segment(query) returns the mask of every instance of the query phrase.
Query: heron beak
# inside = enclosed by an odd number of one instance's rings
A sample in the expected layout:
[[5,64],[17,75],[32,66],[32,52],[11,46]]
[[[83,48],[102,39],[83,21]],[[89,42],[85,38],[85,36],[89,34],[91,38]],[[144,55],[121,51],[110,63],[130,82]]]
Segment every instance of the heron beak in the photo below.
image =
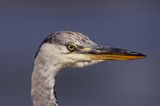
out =
[[144,58],[145,56],[144,54],[131,51],[122,49],[116,48],[105,46],[98,46],[96,47],[88,48],[84,48],[83,51],[84,54],[88,56],[91,60],[131,60]]

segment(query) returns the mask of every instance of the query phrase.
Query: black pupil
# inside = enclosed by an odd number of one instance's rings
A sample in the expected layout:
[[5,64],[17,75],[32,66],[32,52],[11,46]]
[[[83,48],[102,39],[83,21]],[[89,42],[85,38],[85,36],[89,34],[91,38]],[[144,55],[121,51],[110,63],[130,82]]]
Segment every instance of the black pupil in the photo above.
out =
[[71,45],[68,47],[72,50],[75,48],[73,47],[75,46]]

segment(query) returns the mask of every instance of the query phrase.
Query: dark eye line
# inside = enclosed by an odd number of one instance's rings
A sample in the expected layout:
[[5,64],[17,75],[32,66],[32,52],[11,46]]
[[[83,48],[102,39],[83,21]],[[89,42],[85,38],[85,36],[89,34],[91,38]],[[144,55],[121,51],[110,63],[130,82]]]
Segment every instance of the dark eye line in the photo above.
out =
[[[69,43],[65,45],[69,51],[66,53],[63,54],[69,54],[77,51],[78,52],[79,51],[78,48],[81,49],[85,48],[83,47],[85,46],[78,45],[73,43]],[[68,49],[68,45],[72,45],[75,46],[75,49],[71,51],[71,50]]]
[[[78,45],[72,42],[68,43],[65,45],[69,51],[69,52],[65,54],[69,54],[76,51],[80,51],[77,49],[83,49],[84,47],[85,46]],[[68,46],[74,46],[74,50],[72,50],[68,49]]]
[[83,49],[84,47],[85,46],[77,45],[76,44],[77,48]]

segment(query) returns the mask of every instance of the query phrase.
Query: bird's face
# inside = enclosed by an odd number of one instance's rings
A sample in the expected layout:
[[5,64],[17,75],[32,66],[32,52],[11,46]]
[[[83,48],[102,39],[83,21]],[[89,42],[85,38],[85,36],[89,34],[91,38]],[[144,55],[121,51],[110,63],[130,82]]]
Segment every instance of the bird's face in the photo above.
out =
[[115,48],[112,47],[99,45],[91,41],[89,38],[82,34],[77,32],[71,32],[67,31],[65,32],[59,32],[49,36],[44,40],[44,44],[43,48],[48,48],[43,50],[45,51],[43,52],[49,52],[47,53],[51,55],[49,56],[54,58],[52,59],[56,59],[59,60],[59,63],[64,64],[66,65],[64,66],[75,67],[82,67],[90,65],[96,63],[105,61],[118,60],[128,60],[139,59],[145,57],[145,55],[140,53],[134,52],[127,50]]

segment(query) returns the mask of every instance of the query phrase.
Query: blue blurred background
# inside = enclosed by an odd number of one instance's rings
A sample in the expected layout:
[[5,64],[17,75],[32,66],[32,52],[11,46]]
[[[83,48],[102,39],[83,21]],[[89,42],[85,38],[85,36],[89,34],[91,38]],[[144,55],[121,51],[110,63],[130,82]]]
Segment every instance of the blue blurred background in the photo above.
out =
[[91,39],[99,44],[104,44],[140,52],[147,54],[148,57],[144,59],[131,61],[118,61],[99,64],[81,69],[68,69],[59,73],[57,77],[56,88],[58,101],[60,106],[160,106],[160,47],[160,4],[158,0],[100,0],[56,0],[1,0],[0,3],[0,69],[0,106],[32,106],[32,103],[30,95],[31,76],[34,57],[40,43],[48,34],[57,31],[68,30],[82,32],[91,38]]

